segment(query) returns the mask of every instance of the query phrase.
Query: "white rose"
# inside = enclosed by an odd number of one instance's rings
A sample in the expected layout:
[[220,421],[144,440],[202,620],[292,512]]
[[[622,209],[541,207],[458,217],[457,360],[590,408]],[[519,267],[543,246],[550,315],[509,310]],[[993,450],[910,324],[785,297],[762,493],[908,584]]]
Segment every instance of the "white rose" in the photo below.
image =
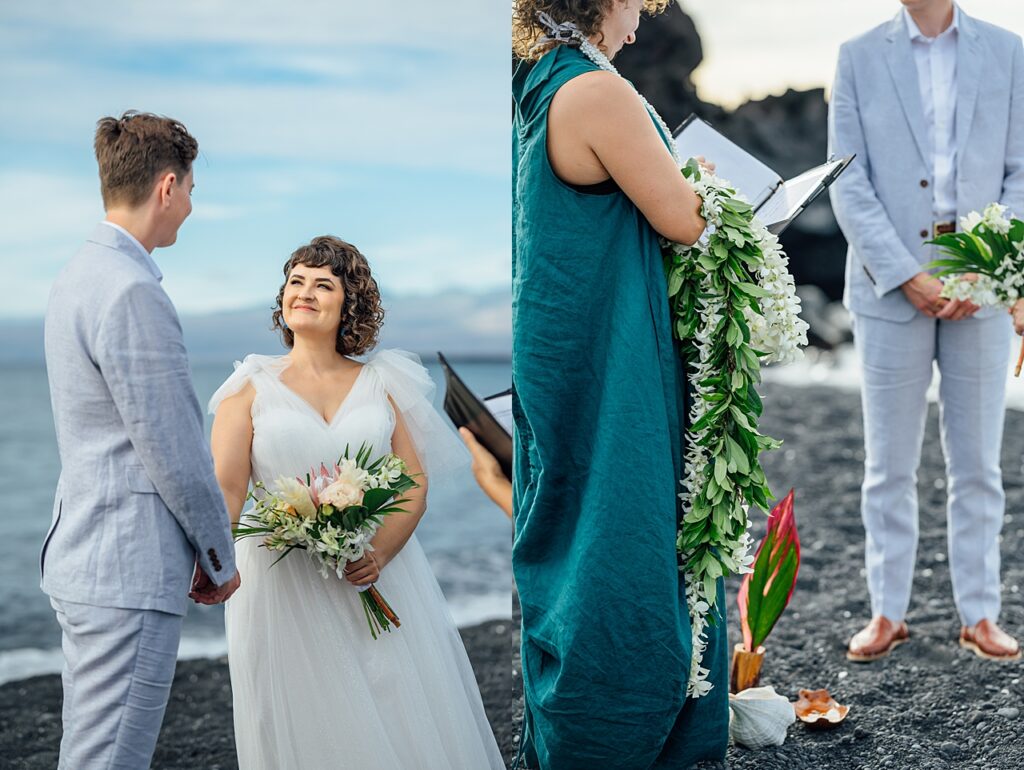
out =
[[319,497],[321,502],[331,505],[338,509],[342,509],[361,503],[363,496],[363,490],[361,485],[343,477],[338,479],[321,491]]
[[316,514],[316,507],[313,503],[307,488],[295,478],[283,477],[276,480],[275,484],[276,488],[274,494],[285,503],[295,509],[296,513],[304,518],[313,518]]

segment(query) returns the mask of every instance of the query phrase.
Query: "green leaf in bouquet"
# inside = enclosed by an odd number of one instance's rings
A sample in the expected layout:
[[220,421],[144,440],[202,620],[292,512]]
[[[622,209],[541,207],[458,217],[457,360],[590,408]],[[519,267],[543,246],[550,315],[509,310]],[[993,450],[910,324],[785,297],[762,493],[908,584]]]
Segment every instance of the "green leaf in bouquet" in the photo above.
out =
[[372,512],[380,508],[394,497],[394,493],[391,489],[383,488],[367,490],[364,494],[363,501],[363,505],[368,510]]
[[293,544],[286,547],[279,557],[272,562],[270,566],[272,567],[274,566],[288,555],[295,549],[305,550],[305,547],[298,544]]

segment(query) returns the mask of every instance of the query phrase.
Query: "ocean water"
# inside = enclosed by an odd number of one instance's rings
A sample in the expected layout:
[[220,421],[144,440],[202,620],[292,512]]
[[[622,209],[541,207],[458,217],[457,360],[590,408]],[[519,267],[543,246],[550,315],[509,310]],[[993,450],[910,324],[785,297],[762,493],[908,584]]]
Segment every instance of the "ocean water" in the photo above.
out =
[[[39,365],[5,366],[0,373],[0,495],[4,500],[0,546],[0,683],[61,669],[60,632],[47,597],[39,590],[39,551],[50,523],[54,489],[60,472],[45,370]],[[511,618],[511,526],[504,514],[479,491],[468,471],[458,502],[429,510],[416,533],[431,563],[457,623],[462,627],[494,618]],[[225,653],[222,609],[192,606],[185,620],[179,657],[211,657]],[[454,362],[467,384],[482,396],[508,388],[512,371],[508,363]],[[202,405],[232,371],[230,361],[222,365],[194,365],[193,370],[195,388]],[[426,362],[438,388],[437,407],[443,396],[443,376],[438,365]]]

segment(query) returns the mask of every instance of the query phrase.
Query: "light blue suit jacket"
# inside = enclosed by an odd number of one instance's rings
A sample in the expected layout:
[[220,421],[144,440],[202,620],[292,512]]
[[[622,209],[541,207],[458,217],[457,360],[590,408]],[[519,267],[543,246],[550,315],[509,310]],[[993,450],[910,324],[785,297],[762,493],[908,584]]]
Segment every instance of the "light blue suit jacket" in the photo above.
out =
[[[829,110],[829,153],[838,156],[854,154],[858,157],[830,189],[835,216],[848,242],[844,303],[851,312],[898,322],[910,320],[917,312],[898,287],[938,256],[934,247],[925,247],[934,221],[931,154],[911,42],[902,12],[894,19],[842,45]],[[957,217],[999,201],[1018,216],[1024,216],[1024,50],[1020,36],[968,16],[961,11],[957,43],[956,148]]]
[[61,466],[52,522],[40,559],[43,591],[57,599],[101,606],[185,613],[195,558],[214,582],[222,585],[235,573],[234,550],[224,499],[215,478],[200,408],[194,391],[177,314],[159,281],[161,275],[147,253],[128,236],[102,223],[57,277],[50,295],[45,324],[45,353]]

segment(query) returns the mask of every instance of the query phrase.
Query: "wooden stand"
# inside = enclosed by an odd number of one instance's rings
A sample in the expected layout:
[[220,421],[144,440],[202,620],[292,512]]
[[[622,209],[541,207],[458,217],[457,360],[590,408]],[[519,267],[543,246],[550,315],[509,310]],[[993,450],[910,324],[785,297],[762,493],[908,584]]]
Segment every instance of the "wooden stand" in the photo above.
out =
[[747,652],[742,644],[735,644],[733,654],[730,678],[730,692],[736,693],[749,688],[758,686],[763,661],[766,650],[763,646],[759,646],[755,652]]

